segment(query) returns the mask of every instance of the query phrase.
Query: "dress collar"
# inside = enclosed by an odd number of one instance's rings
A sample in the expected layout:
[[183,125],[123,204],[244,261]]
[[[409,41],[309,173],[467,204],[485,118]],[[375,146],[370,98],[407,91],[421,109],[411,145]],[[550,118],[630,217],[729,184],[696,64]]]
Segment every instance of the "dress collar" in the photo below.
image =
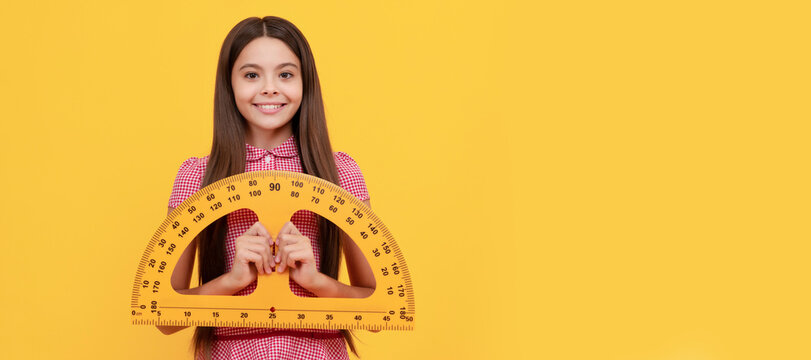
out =
[[246,150],[247,160],[250,161],[258,160],[269,153],[277,157],[294,157],[298,155],[297,151],[295,135],[291,135],[286,141],[272,149],[268,150],[261,148],[255,147],[247,143],[246,144]]

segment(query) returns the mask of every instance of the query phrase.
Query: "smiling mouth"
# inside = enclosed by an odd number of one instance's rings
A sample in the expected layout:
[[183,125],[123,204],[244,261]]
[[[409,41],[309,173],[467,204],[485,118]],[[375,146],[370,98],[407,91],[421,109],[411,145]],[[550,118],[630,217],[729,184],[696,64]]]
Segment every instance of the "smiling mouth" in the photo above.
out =
[[253,104],[256,106],[260,108],[260,109],[271,110],[280,108],[286,105],[287,104],[269,105],[263,105]]
[[282,110],[287,104],[253,104],[258,110],[259,111],[264,114],[274,114]]

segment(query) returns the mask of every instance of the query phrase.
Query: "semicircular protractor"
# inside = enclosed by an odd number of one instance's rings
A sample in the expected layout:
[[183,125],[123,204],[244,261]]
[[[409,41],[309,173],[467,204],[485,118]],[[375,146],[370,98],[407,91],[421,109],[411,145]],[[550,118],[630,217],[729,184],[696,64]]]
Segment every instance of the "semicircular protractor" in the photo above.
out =
[[[367,206],[341,187],[317,177],[301,173],[275,170],[242,173],[220,180],[201,189],[177,206],[162,223],[146,247],[136,273],[131,302],[132,323],[148,325],[234,327],[413,330],[415,316],[414,293],[407,265],[400,248],[384,224]],[[289,272],[258,275],[256,290],[248,296],[186,295],[176,292],[171,285],[171,276],[182,252],[200,232],[216,220],[234,211],[246,208],[252,210],[271,234],[276,234],[297,210],[308,210],[331,221],[353,239],[370,265],[376,280],[376,290],[367,298],[334,298],[300,297],[292,293],[289,286]]]

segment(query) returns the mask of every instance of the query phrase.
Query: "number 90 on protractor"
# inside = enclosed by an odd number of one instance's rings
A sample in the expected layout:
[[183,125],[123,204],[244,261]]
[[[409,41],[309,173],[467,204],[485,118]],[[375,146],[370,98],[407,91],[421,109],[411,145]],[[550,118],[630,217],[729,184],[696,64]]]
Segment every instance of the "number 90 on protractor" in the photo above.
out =
[[[137,269],[131,299],[132,324],[143,325],[342,329],[397,330],[413,330],[415,318],[414,291],[404,256],[388,229],[370,208],[339,186],[314,176],[295,172],[273,170],[242,173],[220,180],[201,189],[175,208],[161,224],[147,245]],[[171,276],[182,252],[200,232],[216,220],[242,208],[252,209],[271,234],[276,234],[297,210],[309,210],[331,221],[347,234],[359,247],[370,265],[376,281],[376,290],[368,298],[325,298],[296,296],[289,288],[289,272],[258,275],[256,290],[248,296],[186,295],[176,292],[171,285]]]

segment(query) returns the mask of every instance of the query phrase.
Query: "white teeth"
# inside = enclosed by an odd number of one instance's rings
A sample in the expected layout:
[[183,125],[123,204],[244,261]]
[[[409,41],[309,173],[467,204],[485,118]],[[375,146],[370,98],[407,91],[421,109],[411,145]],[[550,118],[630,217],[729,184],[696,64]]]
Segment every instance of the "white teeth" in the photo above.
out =
[[258,105],[258,107],[265,109],[276,109],[281,107],[284,105]]

